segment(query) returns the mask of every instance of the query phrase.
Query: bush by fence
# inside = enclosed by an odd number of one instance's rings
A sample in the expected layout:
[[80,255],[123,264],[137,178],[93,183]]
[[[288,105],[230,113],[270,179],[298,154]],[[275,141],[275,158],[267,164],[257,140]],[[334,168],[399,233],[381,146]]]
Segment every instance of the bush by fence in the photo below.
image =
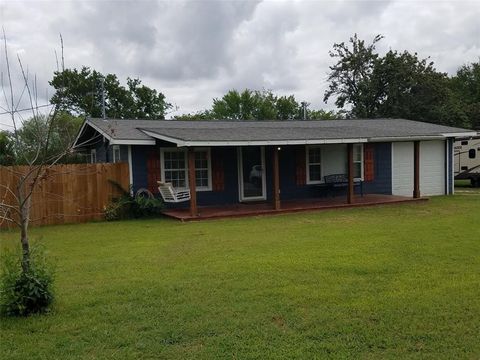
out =
[[[129,189],[129,171],[127,163],[118,163],[112,164],[101,163],[97,164],[77,164],[57,165],[48,170],[33,194],[30,220],[32,226],[69,223],[79,223],[94,220],[100,220],[104,218],[104,210],[113,197],[121,195],[118,188],[112,185],[111,180],[117,183],[124,189]],[[27,166],[18,166],[10,167],[0,166],[0,194],[0,204],[15,205],[14,197],[5,187],[14,190],[21,174],[29,170]],[[13,223],[6,221],[0,221],[0,229],[16,227]]]

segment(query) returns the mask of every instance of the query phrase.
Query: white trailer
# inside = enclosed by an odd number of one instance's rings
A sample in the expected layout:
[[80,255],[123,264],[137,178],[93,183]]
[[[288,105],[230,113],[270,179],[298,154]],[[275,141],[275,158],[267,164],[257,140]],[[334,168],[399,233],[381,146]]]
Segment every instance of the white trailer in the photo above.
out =
[[469,138],[457,139],[454,144],[454,166],[455,180],[470,180],[472,187],[480,187],[480,133],[479,136]]

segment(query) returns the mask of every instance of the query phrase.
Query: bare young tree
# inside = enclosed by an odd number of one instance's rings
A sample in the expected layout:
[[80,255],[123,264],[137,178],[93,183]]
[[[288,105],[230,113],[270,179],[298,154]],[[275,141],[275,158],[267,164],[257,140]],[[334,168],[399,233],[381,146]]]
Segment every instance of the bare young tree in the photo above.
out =
[[[57,142],[54,148],[52,139],[55,127],[60,115],[59,106],[38,104],[38,88],[36,76],[31,76],[18,54],[16,58],[17,65],[16,69],[17,74],[21,80],[21,89],[14,89],[13,78],[14,67],[10,58],[5,30],[3,28],[3,41],[4,49],[3,53],[5,69],[2,69],[1,78],[2,93],[6,107],[1,107],[4,112],[8,114],[13,130],[11,134],[13,141],[14,165],[7,168],[15,177],[15,184],[0,183],[0,225],[4,222],[11,222],[19,228],[22,251],[22,270],[27,273],[30,268],[30,253],[29,231],[30,215],[32,204],[32,196],[42,179],[46,177],[49,170],[67,155],[74,152],[72,139],[64,139],[59,147]],[[30,132],[32,137],[27,145],[21,135],[21,131],[27,120],[22,114],[26,109],[29,113],[27,121],[35,128]],[[60,35],[61,49],[61,61],[62,71],[64,68],[63,41]],[[19,110],[20,104],[27,102],[28,106],[23,105]]]

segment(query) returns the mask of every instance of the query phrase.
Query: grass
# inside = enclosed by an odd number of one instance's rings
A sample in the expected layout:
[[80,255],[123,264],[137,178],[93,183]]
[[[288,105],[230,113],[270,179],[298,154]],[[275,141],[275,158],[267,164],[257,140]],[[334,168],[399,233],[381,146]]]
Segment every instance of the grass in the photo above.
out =
[[[56,303],[51,314],[27,318],[1,318],[0,354],[2,359],[199,359],[231,358],[236,359],[275,359],[356,358],[381,359],[412,358],[425,359],[478,358],[480,354],[480,193],[433,198],[428,203],[180,224],[169,219],[47,227],[32,230],[33,236],[43,243],[57,264]],[[0,233],[2,248],[10,247],[18,241],[16,233]]]

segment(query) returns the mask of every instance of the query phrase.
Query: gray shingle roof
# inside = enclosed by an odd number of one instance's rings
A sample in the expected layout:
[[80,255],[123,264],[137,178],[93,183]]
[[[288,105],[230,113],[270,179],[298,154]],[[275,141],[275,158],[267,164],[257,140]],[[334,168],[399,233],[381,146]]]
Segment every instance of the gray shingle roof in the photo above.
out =
[[87,119],[87,123],[114,141],[147,141],[153,138],[172,139],[177,143],[199,142],[232,142],[267,141],[271,142],[303,141],[316,142],[341,139],[356,139],[363,138],[371,141],[382,138],[416,138],[442,136],[453,136],[474,131],[402,119],[331,120],[301,121],[191,121],[165,120],[143,120]]

